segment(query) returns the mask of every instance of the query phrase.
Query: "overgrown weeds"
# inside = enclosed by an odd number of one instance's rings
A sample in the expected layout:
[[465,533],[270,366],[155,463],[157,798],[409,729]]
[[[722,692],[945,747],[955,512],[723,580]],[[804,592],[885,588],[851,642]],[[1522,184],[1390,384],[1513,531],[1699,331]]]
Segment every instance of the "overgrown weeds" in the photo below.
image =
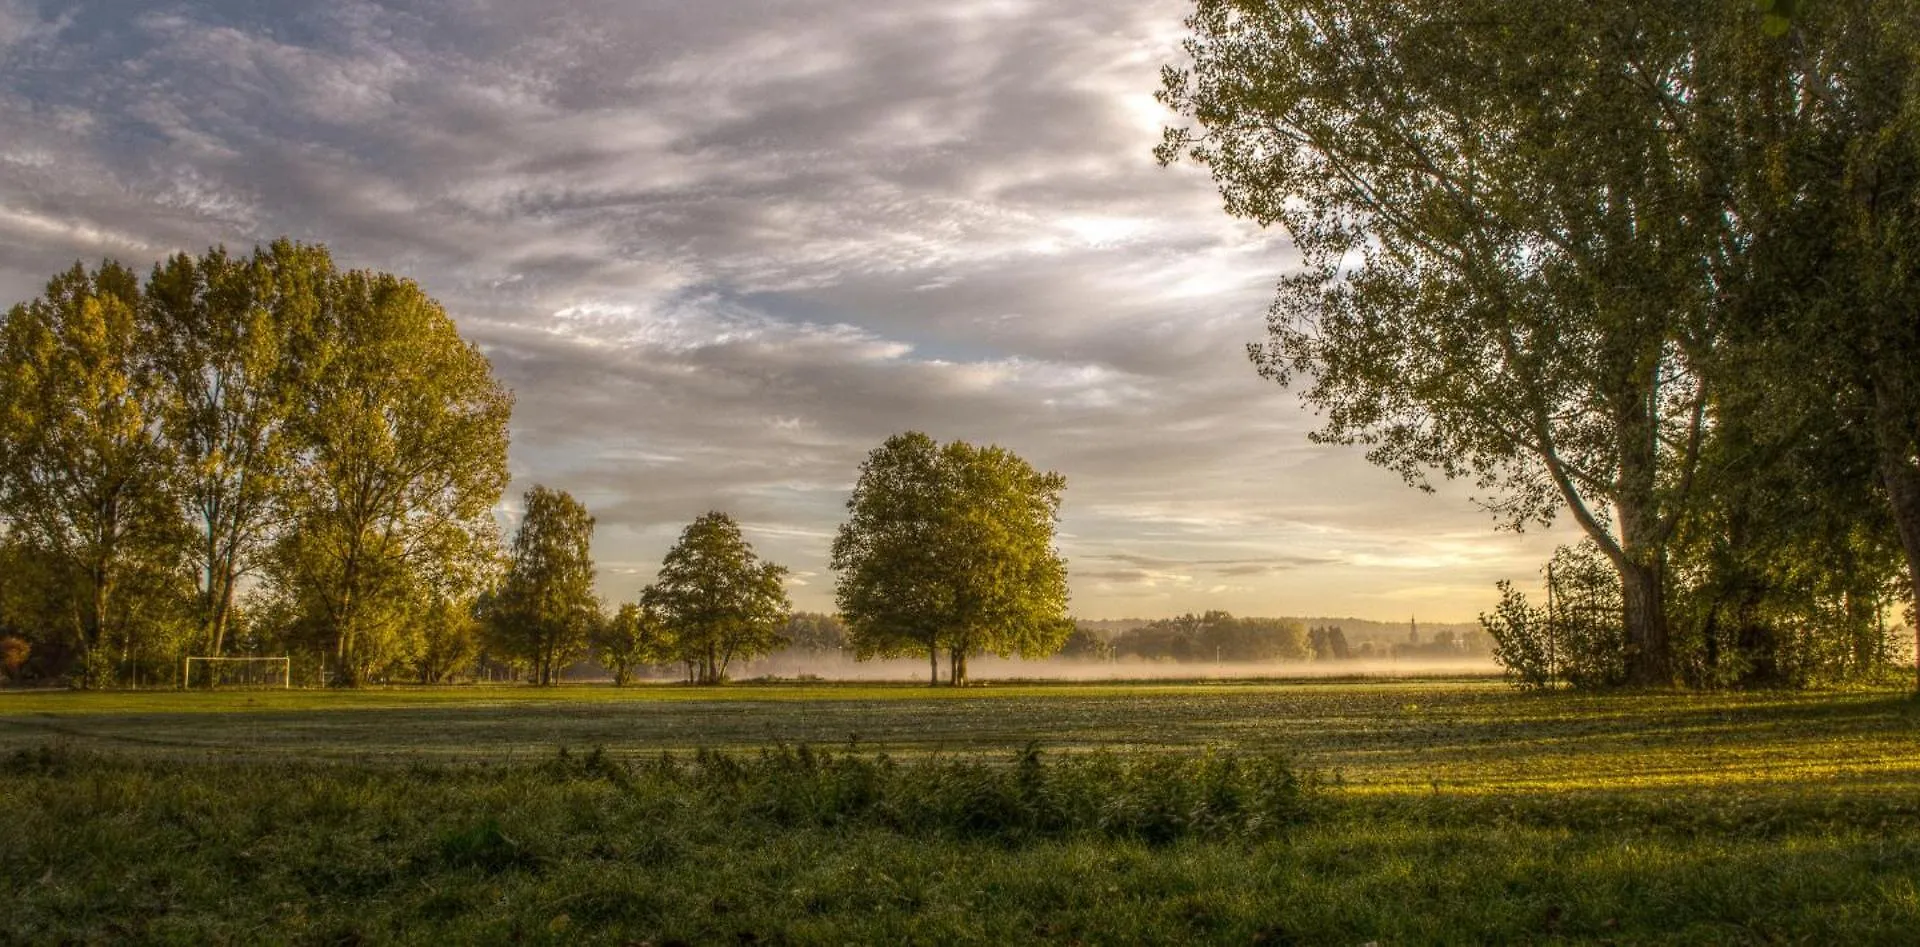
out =
[[1165,844],[1180,838],[1267,838],[1308,819],[1319,784],[1281,755],[1208,752],[1198,756],[1099,753],[1047,755],[1031,744],[1008,762],[970,758],[900,760],[888,755],[784,745],[739,754],[707,749],[683,755],[665,754],[636,764],[619,761],[598,747],[582,755],[563,750],[542,769],[553,777],[603,780],[634,794],[670,795],[682,803],[722,810],[726,816],[784,827],[870,826],[907,834],[1011,842],[1093,835]]

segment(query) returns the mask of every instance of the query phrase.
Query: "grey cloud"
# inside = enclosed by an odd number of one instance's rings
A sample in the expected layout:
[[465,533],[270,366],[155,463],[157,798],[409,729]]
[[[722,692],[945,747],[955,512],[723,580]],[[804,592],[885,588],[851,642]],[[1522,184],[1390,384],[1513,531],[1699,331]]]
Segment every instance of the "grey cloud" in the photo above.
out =
[[[1238,612],[1366,611],[1380,586],[1434,583],[1425,562],[1464,562],[1458,586],[1490,579],[1545,548],[1539,536],[1500,545],[1457,491],[1438,501],[1412,494],[1347,451],[1307,444],[1314,419],[1250,371],[1241,348],[1259,336],[1270,289],[1292,258],[1283,238],[1225,218],[1203,173],[1152,165],[1157,67],[1177,54],[1180,0],[1062,6],[1035,2],[751,3],[604,0],[563,6],[496,0],[276,4],[257,0],[193,0],[161,7],[89,0],[60,7],[0,0],[0,290],[22,299],[72,259],[113,255],[141,265],[168,251],[289,236],[329,243],[343,262],[408,273],[444,301],[518,394],[512,460],[517,489],[538,481],[574,490],[595,508],[609,595],[629,596],[685,521],[711,507],[734,511],[763,552],[818,577],[794,592],[806,608],[829,604],[824,549],[862,456],[888,434],[905,429],[1003,444],[1070,478],[1060,544],[1074,565],[1076,608],[1093,615],[1148,602],[1188,611],[1216,602],[1174,573],[1241,580],[1218,604]],[[1459,615],[1480,607],[1435,593]]]

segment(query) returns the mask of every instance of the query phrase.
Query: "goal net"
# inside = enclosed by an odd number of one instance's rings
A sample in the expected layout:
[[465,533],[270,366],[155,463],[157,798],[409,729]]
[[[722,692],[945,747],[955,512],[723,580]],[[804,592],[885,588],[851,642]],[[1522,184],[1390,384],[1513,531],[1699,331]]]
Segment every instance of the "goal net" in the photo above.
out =
[[275,657],[208,657],[192,656],[185,659],[183,681],[185,687],[290,687],[290,658],[285,656]]

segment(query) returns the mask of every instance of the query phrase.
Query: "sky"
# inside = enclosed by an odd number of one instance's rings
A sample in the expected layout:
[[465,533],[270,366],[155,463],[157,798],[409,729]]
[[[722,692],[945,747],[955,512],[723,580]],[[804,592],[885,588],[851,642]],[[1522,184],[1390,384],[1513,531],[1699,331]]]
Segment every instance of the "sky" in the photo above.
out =
[[600,593],[612,602],[635,598],[682,527],[708,509],[732,513],[760,554],[789,567],[796,608],[832,609],[828,548],[863,456],[896,431],[1000,444],[1069,481],[1058,530],[1077,616],[1152,617],[1219,607],[1240,614],[1468,620],[1496,602],[1495,580],[1529,583],[1563,531],[1500,533],[1463,486],[1423,495],[1347,448],[1311,445],[1316,419],[1294,394],[1257,377],[1244,349],[1262,338],[1274,283],[1297,262],[1284,234],[1227,217],[1203,168],[1156,166],[1150,150],[1173,117],[1153,100],[1161,66],[1178,61],[1185,3],[1139,0],[1063,4],[1021,0],[485,2],[0,2],[0,306],[27,299],[74,260],[117,259],[142,269],[172,252],[248,247],[282,236],[326,244],[342,264],[408,275],[442,302],[516,395],[505,521],[533,483],[571,491],[596,515]]

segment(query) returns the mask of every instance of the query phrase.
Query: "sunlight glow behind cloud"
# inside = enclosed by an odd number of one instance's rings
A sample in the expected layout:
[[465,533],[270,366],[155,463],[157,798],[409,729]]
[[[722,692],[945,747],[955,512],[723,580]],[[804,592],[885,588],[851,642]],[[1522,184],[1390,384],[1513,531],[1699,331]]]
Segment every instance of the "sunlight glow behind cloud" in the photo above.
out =
[[1000,443],[1069,478],[1062,532],[1078,614],[1094,617],[1204,610],[1463,619],[1492,604],[1495,578],[1530,579],[1548,539],[1497,534],[1459,490],[1423,497],[1346,451],[1307,444],[1314,419],[1245,363],[1276,280],[1294,260],[1282,236],[1225,217],[1204,173],[1156,167],[1149,153],[1166,116],[1152,100],[1160,65],[1176,55],[1184,2],[1145,0],[1071,7],[1023,2],[861,4],[836,0],[776,4],[540,3],[252,5],[196,0],[130,16],[124,3],[87,0],[54,8],[0,0],[0,294],[22,300],[72,260],[113,256],[142,268],[165,252],[290,237],[326,242],[343,262],[408,274],[444,303],[517,393],[512,460],[516,494],[537,481],[581,495],[598,516],[603,595],[631,599],[682,525],[710,507],[733,511],[765,554],[794,567],[800,607],[831,607],[825,550],[864,452],[897,430]]

